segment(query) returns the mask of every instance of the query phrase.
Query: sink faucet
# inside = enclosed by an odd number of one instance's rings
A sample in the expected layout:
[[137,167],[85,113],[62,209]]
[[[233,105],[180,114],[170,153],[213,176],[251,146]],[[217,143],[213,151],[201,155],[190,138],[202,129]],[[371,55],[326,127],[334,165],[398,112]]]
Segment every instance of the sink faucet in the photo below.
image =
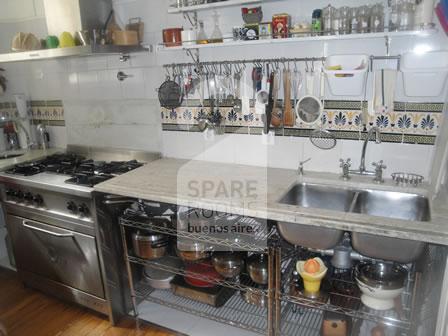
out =
[[351,175],[352,174],[359,175],[365,175],[374,176],[376,172],[372,171],[368,171],[366,168],[365,161],[366,152],[368,143],[373,134],[375,133],[376,143],[379,144],[381,143],[381,137],[380,139],[381,134],[380,129],[377,127],[372,127],[368,132],[365,140],[363,146],[362,150],[360,166],[358,170],[350,170]]
[[304,164],[310,161],[312,159],[310,158],[307,159],[299,162],[298,173],[299,176],[303,176],[304,174]]

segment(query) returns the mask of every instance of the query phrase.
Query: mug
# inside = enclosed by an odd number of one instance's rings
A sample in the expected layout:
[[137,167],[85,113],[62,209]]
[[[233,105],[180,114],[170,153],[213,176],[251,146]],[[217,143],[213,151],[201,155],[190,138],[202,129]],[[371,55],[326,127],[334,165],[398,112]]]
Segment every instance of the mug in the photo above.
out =
[[47,48],[51,49],[58,48],[59,44],[59,40],[58,37],[54,36],[48,36],[46,39],[46,44]]

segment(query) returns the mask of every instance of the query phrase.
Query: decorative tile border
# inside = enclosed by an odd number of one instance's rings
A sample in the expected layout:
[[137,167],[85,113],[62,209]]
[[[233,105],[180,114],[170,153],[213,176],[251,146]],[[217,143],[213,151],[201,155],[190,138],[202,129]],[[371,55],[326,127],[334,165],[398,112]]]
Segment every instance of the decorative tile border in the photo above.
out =
[[[382,130],[383,141],[388,142],[427,144],[434,144],[443,117],[442,113],[444,104],[440,103],[412,103],[396,102],[393,112],[382,114],[369,115],[368,127],[377,126]],[[333,132],[338,139],[350,139],[357,140],[365,138],[365,130],[361,122],[361,101],[325,101],[325,110],[322,117],[323,127]],[[182,106],[176,109],[170,110],[162,108],[161,114],[163,130],[190,131],[199,131],[197,127],[197,120],[206,117],[210,111],[207,102],[204,107],[190,107]],[[219,109],[222,118],[226,133],[253,134],[260,134],[263,124],[260,116],[256,115],[253,106],[249,115],[243,115],[231,106],[225,106],[225,101]],[[283,127],[276,130],[277,135],[284,135],[302,137],[308,137],[311,130],[315,129],[317,125],[308,125],[298,121],[294,127]],[[189,101],[190,106],[194,106],[200,102]],[[280,107],[282,102],[278,101]]]
[[[30,116],[33,120],[33,122],[39,122],[43,121],[50,122],[54,122],[55,125],[64,126],[65,124],[64,109],[63,104],[61,100],[35,100],[29,102]],[[8,102],[4,103],[0,103],[0,116],[7,119],[18,118],[18,113],[17,108],[15,102]]]

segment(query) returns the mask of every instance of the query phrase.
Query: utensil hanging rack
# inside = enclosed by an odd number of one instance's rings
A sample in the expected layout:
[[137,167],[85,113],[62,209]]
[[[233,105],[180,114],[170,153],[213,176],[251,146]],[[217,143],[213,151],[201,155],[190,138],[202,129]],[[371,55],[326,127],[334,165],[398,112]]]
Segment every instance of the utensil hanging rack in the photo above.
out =
[[[307,67],[308,67],[310,63],[313,68],[315,62],[325,63],[326,57],[312,57],[290,58],[277,58],[255,59],[245,59],[226,61],[210,61],[202,62],[198,60],[200,59],[193,54],[189,55],[193,58],[194,62],[186,63],[175,63],[162,65],[167,71],[171,70],[178,73],[186,68],[189,69],[195,68],[199,74],[204,69],[228,66],[226,67],[239,66],[244,67],[251,64],[252,65],[258,67],[268,64],[273,64],[275,68],[279,68],[281,64],[285,67],[297,66],[297,63],[306,63]],[[383,61],[394,60],[397,62],[396,67],[398,71],[400,71],[401,63],[401,55],[387,56],[379,56],[371,55],[370,58],[369,71],[373,71],[374,63],[376,61]]]

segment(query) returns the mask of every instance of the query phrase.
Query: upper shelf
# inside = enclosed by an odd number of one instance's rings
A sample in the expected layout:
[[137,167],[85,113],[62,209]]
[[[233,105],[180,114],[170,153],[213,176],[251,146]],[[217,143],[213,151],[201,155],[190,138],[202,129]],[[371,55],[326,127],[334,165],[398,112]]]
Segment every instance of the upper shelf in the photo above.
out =
[[148,51],[148,48],[141,46],[127,46],[105,45],[96,45],[92,46],[82,46],[66,48],[46,49],[22,52],[15,52],[4,54],[0,54],[0,63],[4,63],[26,61],[36,60],[53,59],[78,56],[86,56],[108,54],[124,54],[138,52]]
[[245,5],[256,4],[266,2],[279,1],[281,0],[227,0],[225,1],[221,1],[217,2],[191,6],[181,7],[171,7],[168,9],[168,13],[173,14],[189,12],[194,12],[198,11],[211,10],[218,8]]
[[199,44],[187,45],[172,47],[167,47],[162,44],[158,46],[157,51],[173,51],[177,50],[200,49],[222,47],[250,46],[257,45],[265,45],[286,44],[303,42],[314,41],[350,40],[361,39],[370,39],[390,37],[411,36],[424,36],[431,35],[437,32],[437,29],[433,28],[434,29],[419,30],[407,31],[389,32],[354,34],[340,35],[318,36],[309,36],[275,39],[264,39],[249,41],[235,41],[231,40],[220,43]]

